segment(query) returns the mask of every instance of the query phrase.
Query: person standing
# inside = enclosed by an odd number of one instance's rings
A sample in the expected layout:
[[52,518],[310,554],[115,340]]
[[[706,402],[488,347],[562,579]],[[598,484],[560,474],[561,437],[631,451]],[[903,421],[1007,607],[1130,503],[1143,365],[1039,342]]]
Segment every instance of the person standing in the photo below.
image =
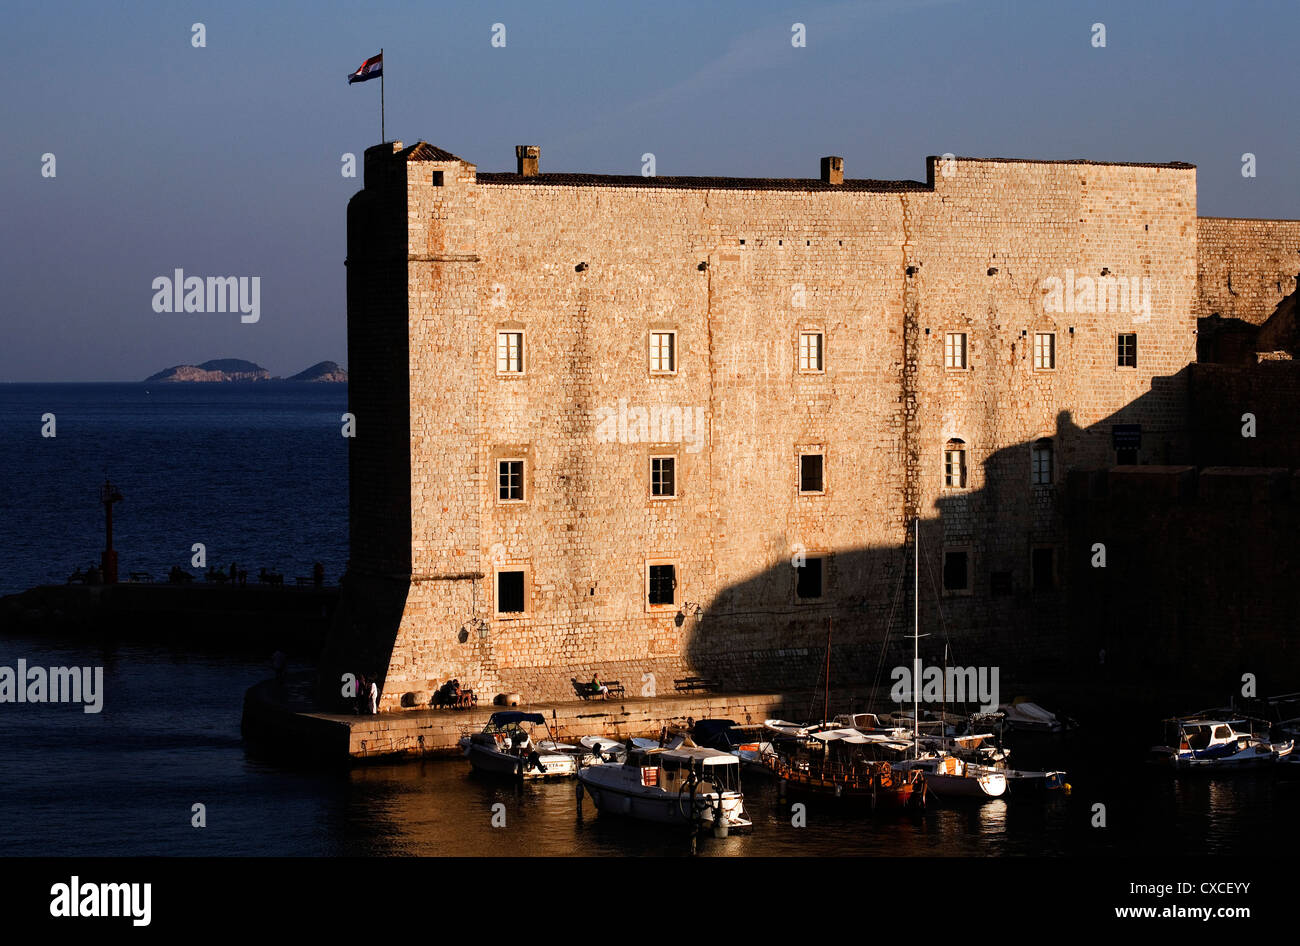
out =
[[368,682],[364,674],[358,674],[356,684],[356,690],[354,696],[354,712],[360,714],[364,712],[364,708],[368,695]]
[[377,702],[379,693],[376,680],[371,680],[369,687],[369,710],[372,715],[377,714]]

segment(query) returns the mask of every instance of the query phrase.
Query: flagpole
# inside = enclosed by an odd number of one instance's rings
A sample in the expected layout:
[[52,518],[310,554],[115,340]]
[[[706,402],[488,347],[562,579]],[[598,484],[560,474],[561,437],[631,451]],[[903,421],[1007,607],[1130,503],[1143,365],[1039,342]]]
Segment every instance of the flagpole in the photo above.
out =
[[382,46],[380,55],[381,59],[381,144],[386,142],[384,107],[384,78],[382,58],[383,56],[383,49]]

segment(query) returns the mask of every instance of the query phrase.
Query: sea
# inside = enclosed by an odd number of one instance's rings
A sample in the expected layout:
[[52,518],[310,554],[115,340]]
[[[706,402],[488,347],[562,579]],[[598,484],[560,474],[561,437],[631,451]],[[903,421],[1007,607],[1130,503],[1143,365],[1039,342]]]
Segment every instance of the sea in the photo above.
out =
[[[27,626],[0,639],[0,665],[103,667],[103,710],[86,714],[80,705],[0,703],[0,856],[184,855],[691,856],[691,842],[683,833],[598,815],[589,799],[579,811],[572,782],[516,786],[478,777],[459,759],[321,769],[293,766],[252,755],[240,739],[240,710],[245,689],[270,673],[267,653],[209,653],[179,632],[172,642],[59,640]],[[347,447],[341,432],[346,386],[259,382],[250,385],[0,384],[1,473],[0,588],[4,594],[55,581],[96,561],[104,534],[99,489],[106,476],[124,495],[113,515],[121,571],[163,575],[174,565],[189,567],[195,543],[203,544],[209,563],[306,575],[318,560],[333,583],[347,560]],[[801,813],[780,802],[772,784],[753,776],[744,786],[754,828],[726,839],[704,838],[693,850],[699,857],[970,856],[1126,857],[1140,855],[1289,855],[1300,842],[1300,780],[1273,775],[1174,779],[1151,772],[1132,751],[1140,721],[1116,720],[1114,732],[1094,734],[1085,751],[1063,746],[1056,757],[1031,760],[1068,768],[1069,791],[1048,800],[935,805],[923,814],[865,816],[810,802]],[[311,655],[294,654],[290,669],[310,669]],[[41,436],[52,413],[54,437]]]

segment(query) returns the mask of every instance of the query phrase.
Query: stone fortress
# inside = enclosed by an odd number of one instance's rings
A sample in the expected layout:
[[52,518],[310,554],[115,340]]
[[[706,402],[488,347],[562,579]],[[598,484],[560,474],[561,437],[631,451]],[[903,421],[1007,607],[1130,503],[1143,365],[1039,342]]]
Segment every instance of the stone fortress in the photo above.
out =
[[[1097,510],[1130,495],[1190,500],[1213,494],[1214,462],[1285,468],[1261,472],[1279,524],[1296,518],[1296,430],[1295,281],[1300,269],[1300,222],[1198,218],[1193,165],[929,157],[925,182],[847,179],[840,157],[823,158],[818,179],[750,179],[541,173],[538,147],[517,148],[517,173],[488,173],[433,145],[392,142],[365,151],[364,187],[348,204],[349,399],[358,434],[350,443],[351,566],[322,665],[323,693],[343,671],[380,672],[383,710],[427,705],[431,692],[453,676],[483,696],[519,691],[526,700],[573,698],[571,679],[620,679],[630,695],[671,692],[674,678],[700,674],[727,688],[810,689],[822,676],[829,637],[835,682],[865,684],[911,653],[912,579],[918,578],[926,661],[1000,665],[1004,688],[1078,676],[1079,659],[1124,666],[1126,642],[1184,632],[1177,615],[1155,630],[1119,602],[1144,595],[1142,570],[1154,556],[1123,531],[1135,518]],[[1212,325],[1234,354],[1223,374],[1197,374],[1215,354],[1197,332]],[[1106,570],[1089,567],[1099,528],[1115,546]],[[1265,429],[1243,449],[1239,416],[1254,409]],[[1211,560],[1251,538],[1203,536]],[[911,521],[920,517],[920,576],[912,573]],[[1151,669],[1150,657],[1130,647],[1129,670]],[[1253,638],[1222,658],[1256,657]]]

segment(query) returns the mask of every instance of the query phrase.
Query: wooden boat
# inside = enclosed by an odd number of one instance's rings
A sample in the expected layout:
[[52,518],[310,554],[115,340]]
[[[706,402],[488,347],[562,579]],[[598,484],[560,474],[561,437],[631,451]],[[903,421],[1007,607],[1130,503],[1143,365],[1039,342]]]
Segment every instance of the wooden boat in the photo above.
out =
[[589,793],[601,814],[619,815],[662,824],[678,824],[712,828],[715,836],[724,837],[732,830],[753,825],[744,809],[740,778],[740,761],[736,756],[718,750],[684,745],[677,748],[630,748],[623,764],[606,764],[582,769],[578,774],[580,805],[582,789]]
[[889,761],[868,758],[866,748],[874,743],[869,736],[851,729],[815,731],[805,738],[776,740],[774,753],[764,758],[764,764],[778,780],[781,791],[868,806],[872,809],[921,809],[926,804],[927,776],[917,768],[909,771],[896,770]]

